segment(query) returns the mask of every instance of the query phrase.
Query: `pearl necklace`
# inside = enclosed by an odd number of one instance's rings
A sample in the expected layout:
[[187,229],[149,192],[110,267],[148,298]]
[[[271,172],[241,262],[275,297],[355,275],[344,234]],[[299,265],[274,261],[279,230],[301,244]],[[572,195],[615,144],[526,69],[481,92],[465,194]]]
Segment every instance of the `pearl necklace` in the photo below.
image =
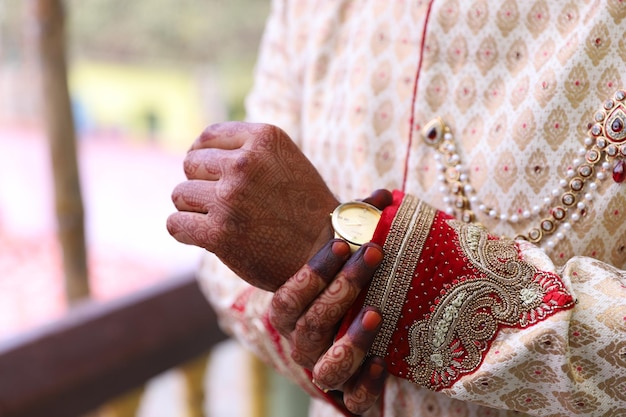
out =
[[585,146],[578,149],[578,156],[572,163],[566,174],[566,178],[559,180],[560,189],[554,189],[549,197],[544,198],[542,206],[536,206],[511,215],[501,213],[479,200],[469,180],[468,169],[462,164],[454,138],[448,126],[438,117],[427,123],[422,130],[422,137],[425,143],[437,150],[435,157],[443,192],[449,194],[443,199],[446,206],[446,212],[468,223],[475,222],[476,218],[472,205],[490,217],[515,224],[523,220],[539,219],[527,232],[517,235],[514,239],[524,239],[534,243],[545,241],[548,247],[554,247],[584,214],[587,207],[592,201],[600,183],[611,175],[615,182],[620,183],[626,179],[626,91],[618,90],[612,99],[605,101],[602,106],[594,115],[594,122],[590,123],[588,135],[583,142]]

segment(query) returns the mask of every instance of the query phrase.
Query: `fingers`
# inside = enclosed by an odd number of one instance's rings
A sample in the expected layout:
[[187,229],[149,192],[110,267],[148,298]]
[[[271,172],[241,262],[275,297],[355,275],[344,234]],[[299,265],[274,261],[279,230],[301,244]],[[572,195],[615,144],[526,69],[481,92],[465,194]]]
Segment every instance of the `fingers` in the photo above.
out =
[[185,175],[189,179],[212,180],[217,180],[223,176],[226,171],[226,162],[229,161],[228,155],[232,156],[232,152],[221,149],[199,149],[188,152],[184,160],[183,166]]
[[178,212],[169,216],[167,220],[167,228],[170,234],[177,240],[182,243],[202,247],[210,251],[215,248],[211,236],[211,229],[207,222],[207,216],[201,213],[187,212]]
[[393,200],[393,194],[388,190],[384,189],[380,189],[373,192],[370,196],[363,200],[363,201],[375,206],[381,210],[388,206],[392,204]]
[[385,382],[387,375],[386,365],[383,359],[377,356],[373,356],[366,359],[359,371],[348,383],[344,388],[343,397],[344,404],[349,411],[355,414],[359,415],[364,413],[373,406],[383,392]]
[[180,211],[203,213],[207,214],[209,205],[212,203],[210,196],[215,196],[215,181],[191,180],[177,185],[172,193],[172,200],[176,208]]
[[326,389],[340,389],[359,369],[382,324],[382,317],[379,311],[373,307],[365,307],[353,321],[346,334],[336,341],[317,362],[313,369],[313,378],[319,386]]
[[248,138],[249,127],[246,123],[236,122],[224,122],[208,126],[194,142],[189,150],[190,151],[207,148],[217,148],[230,150],[240,148]]
[[361,291],[371,280],[383,257],[382,248],[374,243],[367,243],[349,259],[337,276],[311,304],[308,309],[297,321],[291,338],[293,347],[292,358],[300,365],[310,369],[321,355],[332,343],[337,327],[356,299]]
[[350,255],[350,248],[344,240],[335,239],[330,241],[302,268],[283,285],[276,292],[273,297],[269,313],[270,322],[283,336],[288,336],[293,330],[298,319],[309,305],[338,273]]
[[243,147],[246,142],[255,136],[265,131],[275,131],[279,128],[270,125],[230,121],[211,125],[207,127],[192,145],[189,151],[208,148],[215,148],[229,150],[237,149]]

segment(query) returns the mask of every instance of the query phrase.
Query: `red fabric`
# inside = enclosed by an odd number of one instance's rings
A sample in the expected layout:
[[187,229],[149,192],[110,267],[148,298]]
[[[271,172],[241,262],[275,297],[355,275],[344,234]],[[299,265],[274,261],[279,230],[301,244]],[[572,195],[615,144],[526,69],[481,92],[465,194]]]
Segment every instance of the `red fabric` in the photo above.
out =
[[[427,320],[445,295],[458,284],[470,280],[485,280],[485,274],[476,268],[467,258],[459,246],[457,232],[448,222],[452,217],[438,210],[423,247],[419,261],[414,271],[410,288],[405,299],[400,318],[394,330],[389,345],[394,348],[389,350],[385,359],[390,373],[402,378],[410,378],[406,358],[410,356],[409,329],[416,321]],[[553,314],[558,309],[573,307],[573,298],[564,289],[559,277],[555,274],[539,270],[532,279],[546,290],[543,300],[546,305],[520,315],[518,323],[512,327],[527,327]],[[404,197],[404,192],[394,191],[392,205],[385,209],[376,230],[372,241],[383,246],[392,224]],[[432,389],[441,389],[450,386],[468,371],[461,368],[461,362],[465,356],[462,345],[458,350],[458,374],[443,385],[437,375],[433,373]],[[362,307],[368,290],[364,290],[343,321],[338,337],[344,334]],[[486,352],[504,324],[499,324],[498,329],[488,341],[480,342],[479,351]],[[397,256],[387,252],[384,256]],[[498,294],[494,292],[493,297],[498,298]],[[488,239],[498,239],[493,236]]]
[[392,204],[386,207],[383,211],[380,219],[371,241],[383,247],[386,238],[391,228],[392,223],[402,202],[404,195],[401,191],[395,190],[392,193],[393,197]]
[[425,54],[426,41],[427,37],[427,30],[429,26],[429,22],[431,15],[432,7],[435,0],[431,0],[428,5],[422,30],[422,34],[420,48],[418,55],[419,59],[414,81],[411,103],[411,117],[409,123],[410,127],[405,159],[404,162],[404,170],[402,184],[402,190],[406,190],[406,185],[409,174],[409,157],[411,153],[415,131],[420,129],[415,124],[415,109],[417,102],[419,80],[423,66],[422,65]]
[[[389,232],[392,223],[402,202],[404,195],[402,192],[395,190],[393,193],[393,199],[392,204],[386,207],[383,211],[380,219],[371,241],[381,246],[382,247]],[[336,337],[338,339],[346,333],[350,325],[362,308],[367,294],[368,286],[361,293],[353,305],[344,318],[342,322]]]
[[439,302],[439,297],[461,276],[475,275],[476,271],[471,269],[463,255],[458,253],[453,241],[456,235],[454,231],[444,222],[452,218],[443,212],[438,211],[431,229],[423,248],[420,261],[413,275],[413,284],[405,300],[402,315],[405,319],[399,321],[391,339],[390,345],[395,347],[386,358],[389,372],[400,377],[407,378],[404,359],[410,354],[407,330],[415,321],[423,320],[431,313]]

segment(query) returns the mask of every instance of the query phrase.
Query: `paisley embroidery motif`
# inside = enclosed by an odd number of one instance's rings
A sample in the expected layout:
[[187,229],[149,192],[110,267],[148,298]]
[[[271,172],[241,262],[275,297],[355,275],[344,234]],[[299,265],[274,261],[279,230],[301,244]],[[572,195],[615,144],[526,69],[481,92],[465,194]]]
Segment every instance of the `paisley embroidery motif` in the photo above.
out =
[[454,282],[444,285],[439,298],[433,303],[432,312],[422,320],[414,323],[409,330],[410,354],[406,359],[411,372],[411,379],[418,384],[437,390],[449,387],[463,375],[476,370],[482,361],[484,354],[502,326],[526,328],[544,319],[559,309],[567,308],[573,305],[573,300],[557,275],[540,270],[522,259],[517,245],[514,241],[494,239],[481,227],[452,220],[446,222],[457,234],[454,244],[465,257],[474,274],[459,277]]

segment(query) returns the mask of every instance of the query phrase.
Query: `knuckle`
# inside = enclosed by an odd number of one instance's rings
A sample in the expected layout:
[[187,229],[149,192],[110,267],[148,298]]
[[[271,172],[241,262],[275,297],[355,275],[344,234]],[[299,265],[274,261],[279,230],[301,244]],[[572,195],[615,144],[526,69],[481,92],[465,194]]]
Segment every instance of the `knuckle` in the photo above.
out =
[[345,275],[346,283],[356,290],[360,290],[369,282],[370,282],[373,276],[373,272],[364,268],[360,263],[350,265],[346,268]]
[[338,390],[342,388],[342,384],[338,381],[340,380],[336,374],[332,375],[325,369],[324,365],[321,366],[319,365],[324,363],[324,358],[315,364],[312,372],[313,378],[316,381],[322,386],[327,389],[332,390]]
[[191,151],[193,152],[188,153],[183,162],[183,171],[187,178],[193,177],[197,171],[198,167],[198,164],[195,157],[195,152]]
[[176,204],[180,199],[182,194],[181,191],[181,186],[179,183],[173,190],[171,194],[171,199],[174,204]]
[[233,170],[238,173],[247,173],[250,168],[252,164],[252,160],[253,154],[249,151],[242,151],[242,153],[237,157],[233,163]]
[[283,131],[277,126],[270,124],[258,124],[257,126],[256,124],[257,131],[257,135],[262,136],[280,136]]
[[352,413],[358,415],[365,413],[375,402],[375,398],[370,398],[366,395],[362,394],[363,397],[366,397],[366,399],[360,397],[358,398],[352,397],[354,396],[344,394],[344,403],[347,409]]
[[306,336],[307,338],[311,338],[312,336],[316,335],[321,331],[322,327],[318,317],[307,313],[296,322],[295,329],[296,334],[300,337]]
[[215,139],[216,135],[216,130],[218,130],[220,126],[219,122],[218,124],[207,125],[201,133],[197,140],[197,143],[201,145],[214,139]]
[[261,149],[272,148],[278,143],[284,142],[288,137],[286,133],[280,128],[274,125],[268,124],[258,124],[254,126],[254,137],[255,135],[254,147],[257,149]]
[[300,350],[296,349],[293,349],[291,353],[291,357],[294,362],[300,366],[301,366],[307,369],[311,369],[314,365],[315,361],[308,356],[303,354]]
[[274,303],[273,300],[269,310],[268,317],[269,324],[275,329],[282,335],[284,336],[283,331],[283,324],[281,320],[279,315],[277,315],[274,307]]
[[195,166],[186,158],[183,163],[183,170],[186,177],[189,178],[193,177],[195,173],[197,166]]
[[270,306],[268,319],[271,326],[275,328],[281,335],[287,337],[292,329],[293,326],[289,326],[290,315],[285,313],[289,308],[288,304],[285,301],[280,295],[282,295],[277,292],[272,299]]
[[166,223],[166,227],[169,233],[173,236],[175,236],[180,231],[180,227],[174,215],[171,215],[167,218]]

